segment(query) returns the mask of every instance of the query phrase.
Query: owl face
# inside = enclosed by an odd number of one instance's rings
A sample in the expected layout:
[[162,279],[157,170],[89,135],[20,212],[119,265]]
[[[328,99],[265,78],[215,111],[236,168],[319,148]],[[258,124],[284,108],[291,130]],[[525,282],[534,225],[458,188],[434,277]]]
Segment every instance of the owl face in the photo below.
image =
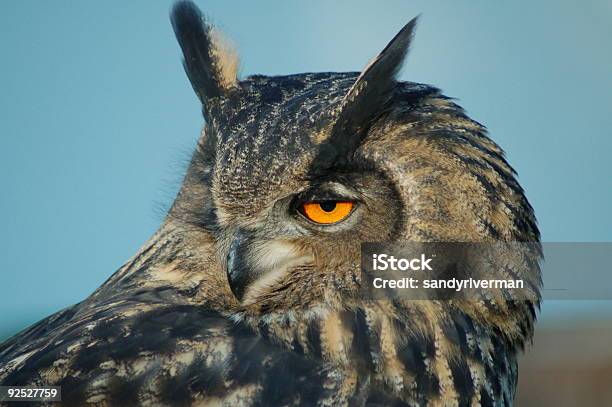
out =
[[236,297],[246,304],[256,301],[278,284],[306,276],[310,293],[315,283],[329,279],[330,288],[349,287],[344,278],[354,278],[359,271],[360,242],[392,239],[396,219],[400,219],[398,201],[391,184],[377,173],[377,169],[366,162],[359,164],[346,157],[340,160],[335,155],[344,152],[332,150],[327,142],[334,123],[334,114],[358,76],[354,73],[343,74],[309,74],[275,78],[255,77],[239,83],[236,98],[228,100],[220,110],[220,119],[205,130],[216,138],[214,167],[211,179],[211,195],[218,232],[220,257],[226,267],[230,284]]
[[215,238],[219,263],[224,267],[232,291],[239,302],[263,312],[279,307],[306,307],[323,302],[339,305],[358,295],[361,242],[400,240],[436,241],[538,240],[534,216],[500,148],[486,136],[485,128],[467,117],[462,109],[431,86],[396,81],[395,77],[407,53],[416,21],[409,22],[363,72],[305,74],[275,77],[253,76],[241,81],[226,66],[235,66],[213,39],[212,31],[194,7],[186,3],[175,10],[173,25],[185,56],[185,69],[202,103],[206,124],[174,211],[175,216],[209,231]]

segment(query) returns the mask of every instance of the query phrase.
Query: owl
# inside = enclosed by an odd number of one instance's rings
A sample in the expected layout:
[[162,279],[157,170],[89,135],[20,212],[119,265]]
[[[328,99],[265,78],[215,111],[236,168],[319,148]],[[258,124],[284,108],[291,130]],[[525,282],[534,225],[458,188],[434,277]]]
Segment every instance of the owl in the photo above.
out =
[[[517,382],[517,357],[531,340],[540,299],[487,298],[475,301],[457,299],[412,301],[400,298],[374,299],[363,296],[360,259],[362,242],[530,242],[540,245],[534,213],[500,147],[487,136],[486,129],[437,88],[396,79],[413,39],[416,20],[411,20],[361,72],[333,72],[237,78],[237,55],[191,2],[178,2],[171,11],[171,21],[184,57],[184,69],[201,103],[205,124],[179,192],[157,233],[135,255],[88,298],[37,323],[0,345],[0,384],[6,386],[61,386],[63,406],[512,406]],[[538,288],[540,276],[537,270],[522,277]]]

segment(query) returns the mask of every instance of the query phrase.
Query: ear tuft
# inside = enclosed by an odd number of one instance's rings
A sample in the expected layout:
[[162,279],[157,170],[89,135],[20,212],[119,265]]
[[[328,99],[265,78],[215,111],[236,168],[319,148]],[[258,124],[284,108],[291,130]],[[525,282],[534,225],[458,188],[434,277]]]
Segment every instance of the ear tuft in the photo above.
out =
[[229,89],[237,85],[238,70],[240,64],[238,52],[234,44],[217,28],[213,27],[211,31],[212,49],[217,65],[220,83],[223,89]]
[[338,117],[333,129],[330,141],[334,144],[341,146],[343,151],[350,151],[355,149],[361,141],[365,131],[376,117],[383,111],[391,98],[396,84],[396,78],[408,53],[418,18],[414,18],[403,27],[378,56],[373,59],[365,68],[345,96],[343,101],[338,110]]
[[367,85],[367,83],[374,83],[373,86],[382,92],[393,86],[397,76],[409,51],[418,19],[416,16],[406,24],[377,56],[366,66],[349,92],[346,97],[350,99],[357,96],[352,93],[359,93],[359,88]]
[[183,53],[185,70],[196,93],[206,108],[211,99],[220,97],[237,85],[238,56],[235,50],[228,41],[223,38],[219,31],[208,24],[197,6],[189,1],[182,1],[175,4],[171,12],[171,20],[174,31]]

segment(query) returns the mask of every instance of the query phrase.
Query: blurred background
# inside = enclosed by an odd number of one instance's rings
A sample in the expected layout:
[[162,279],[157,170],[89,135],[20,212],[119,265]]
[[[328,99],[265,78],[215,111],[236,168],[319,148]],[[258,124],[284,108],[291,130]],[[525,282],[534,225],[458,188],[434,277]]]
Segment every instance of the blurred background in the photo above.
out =
[[[167,18],[172,1],[42,1],[0,1],[0,51],[0,168],[2,228],[0,239],[0,340],[49,314],[86,297],[138,249],[156,229],[175,194],[202,123],[199,104],[182,70],[180,53]],[[396,0],[384,1],[279,1],[235,2],[209,0],[197,3],[236,44],[242,59],[241,75],[360,70],[412,16],[422,13],[415,42],[401,78],[436,85],[458,100],[471,116],[488,127],[492,136],[504,149],[536,211],[545,242],[612,242],[612,182],[610,156],[612,145],[612,46],[612,2],[605,0],[582,2],[560,0],[497,2],[482,0],[436,2]],[[608,301],[545,301],[533,347],[522,359],[517,406],[612,406],[612,303]]]

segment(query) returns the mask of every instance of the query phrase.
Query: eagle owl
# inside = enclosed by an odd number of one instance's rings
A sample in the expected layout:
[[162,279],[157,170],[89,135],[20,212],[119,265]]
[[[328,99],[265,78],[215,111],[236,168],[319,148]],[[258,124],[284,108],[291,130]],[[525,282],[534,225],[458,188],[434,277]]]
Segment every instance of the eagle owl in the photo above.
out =
[[[395,79],[411,44],[416,21],[412,19],[361,72],[334,72],[236,78],[237,58],[193,3],[180,1],[171,11],[171,21],[184,56],[184,68],[204,110],[205,125],[178,195],[160,228],[141,250],[86,299],[43,320],[0,345],[0,385],[61,385],[63,406],[127,406],[297,406],[512,406],[517,380],[517,356],[531,339],[539,300],[439,300],[365,299],[360,293],[360,243],[408,240],[419,242],[540,242],[534,213],[500,147],[489,138],[483,125],[471,120],[459,106],[434,87]],[[524,276],[538,286],[540,275]]]

